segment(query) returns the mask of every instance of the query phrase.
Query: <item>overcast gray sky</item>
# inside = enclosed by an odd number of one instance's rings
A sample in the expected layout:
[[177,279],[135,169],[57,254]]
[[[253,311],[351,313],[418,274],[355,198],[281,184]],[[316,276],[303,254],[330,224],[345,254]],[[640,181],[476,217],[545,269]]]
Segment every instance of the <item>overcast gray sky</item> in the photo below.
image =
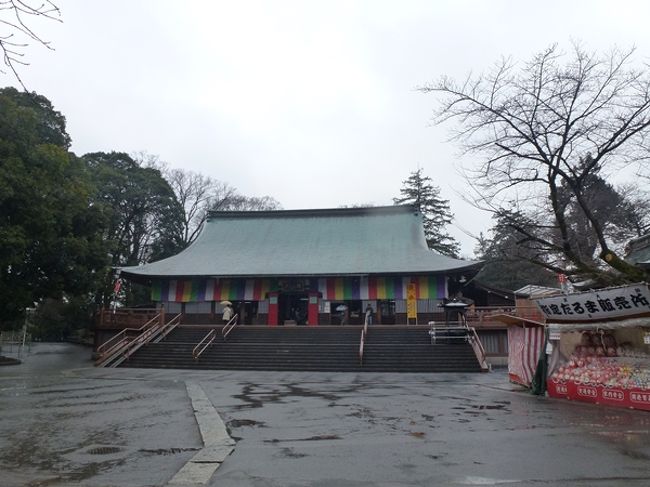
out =
[[[446,141],[451,127],[433,127],[429,122],[436,99],[415,89],[446,74],[459,79],[469,73],[485,71],[504,54],[523,61],[554,42],[569,49],[571,40],[579,40],[590,50],[637,46],[639,60],[650,58],[650,2],[638,1],[389,1],[221,1],[53,0],[61,8],[63,23],[40,22],[33,27],[53,44],[55,51],[32,45],[26,54],[31,65],[20,70],[26,87],[47,96],[66,117],[75,153],[95,151],[147,151],[174,166],[196,171],[227,182],[248,195],[272,195],[287,209],[335,207],[357,203],[390,204],[409,172],[421,166],[450,202],[457,219],[449,232],[461,241],[464,255],[470,255],[475,244],[462,230],[475,234],[489,227],[489,217],[461,200],[466,185],[455,169],[459,162],[457,147]],[[7,74],[3,84],[17,84]]]

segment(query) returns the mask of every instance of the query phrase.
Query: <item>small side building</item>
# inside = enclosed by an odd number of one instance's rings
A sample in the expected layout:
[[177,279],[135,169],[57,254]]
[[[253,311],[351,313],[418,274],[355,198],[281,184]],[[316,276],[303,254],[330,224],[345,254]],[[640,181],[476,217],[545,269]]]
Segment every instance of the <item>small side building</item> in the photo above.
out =
[[420,213],[412,205],[366,208],[239,212],[212,212],[197,240],[179,254],[163,260],[139,266],[122,268],[120,277],[151,286],[151,300],[165,307],[168,313],[185,313],[184,323],[217,323],[221,321],[222,301],[231,301],[242,323],[268,326],[362,324],[367,306],[372,308],[373,322],[377,324],[406,324],[406,290],[415,288],[419,324],[441,318],[439,303],[458,292],[464,283],[479,271],[481,263],[451,258],[435,253],[427,247]]
[[629,241],[626,247],[626,251],[625,260],[630,263],[639,267],[647,272],[650,272],[650,233]]

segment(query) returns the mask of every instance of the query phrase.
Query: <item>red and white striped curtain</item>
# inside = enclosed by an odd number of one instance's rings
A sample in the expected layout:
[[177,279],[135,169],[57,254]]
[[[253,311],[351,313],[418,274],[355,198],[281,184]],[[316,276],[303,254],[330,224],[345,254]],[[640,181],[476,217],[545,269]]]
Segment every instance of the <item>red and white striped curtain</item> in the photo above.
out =
[[530,387],[536,369],[539,356],[544,339],[544,328],[540,326],[523,327],[519,326],[510,326],[508,329],[508,344],[509,348],[508,367],[509,376],[511,381]]

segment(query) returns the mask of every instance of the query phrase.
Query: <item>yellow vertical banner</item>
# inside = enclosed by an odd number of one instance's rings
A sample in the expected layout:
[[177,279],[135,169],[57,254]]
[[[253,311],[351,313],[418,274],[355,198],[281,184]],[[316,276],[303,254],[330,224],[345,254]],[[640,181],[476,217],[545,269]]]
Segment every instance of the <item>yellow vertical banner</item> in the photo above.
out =
[[417,324],[417,287],[415,283],[409,283],[407,287],[407,320],[415,319]]

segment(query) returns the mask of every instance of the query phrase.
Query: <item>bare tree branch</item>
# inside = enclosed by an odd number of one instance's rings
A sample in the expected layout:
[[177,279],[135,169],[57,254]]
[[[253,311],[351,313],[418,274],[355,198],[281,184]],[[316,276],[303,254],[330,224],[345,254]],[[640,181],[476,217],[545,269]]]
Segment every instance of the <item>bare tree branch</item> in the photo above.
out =
[[[617,238],[624,234],[608,215],[593,206],[595,199],[588,194],[599,180],[598,174],[606,168],[611,172],[635,162],[644,168],[650,159],[645,143],[650,127],[650,75],[633,67],[634,48],[624,51],[614,49],[603,55],[587,52],[576,42],[567,56],[554,45],[537,54],[526,64],[517,67],[510,59],[503,59],[487,74],[467,77],[460,85],[445,77],[421,88],[421,92],[439,94],[440,100],[433,123],[456,122],[451,139],[461,144],[466,154],[479,156],[479,160],[467,174],[480,197],[477,203],[491,208],[494,214],[501,214],[513,206],[521,208],[518,216],[541,212],[541,219],[526,227],[513,220],[512,227],[524,236],[522,244],[536,244],[548,254],[541,256],[539,264],[551,269],[553,261],[564,262],[563,267],[576,274],[595,276],[614,271],[633,279],[642,278],[639,270],[628,264],[616,254]],[[587,238],[596,245],[591,256],[585,253],[592,245],[584,246],[576,235],[579,220],[581,232],[589,232]]]
[[[24,89],[27,90],[17,70],[18,65],[29,65],[24,59],[24,50],[28,47],[30,42],[35,42],[53,51],[49,42],[40,37],[30,26],[32,19],[39,18],[61,22],[61,13],[58,7],[50,0],[42,0],[35,2],[16,0],[0,0],[0,47],[5,65]],[[6,74],[5,70],[0,69],[0,73]]]

